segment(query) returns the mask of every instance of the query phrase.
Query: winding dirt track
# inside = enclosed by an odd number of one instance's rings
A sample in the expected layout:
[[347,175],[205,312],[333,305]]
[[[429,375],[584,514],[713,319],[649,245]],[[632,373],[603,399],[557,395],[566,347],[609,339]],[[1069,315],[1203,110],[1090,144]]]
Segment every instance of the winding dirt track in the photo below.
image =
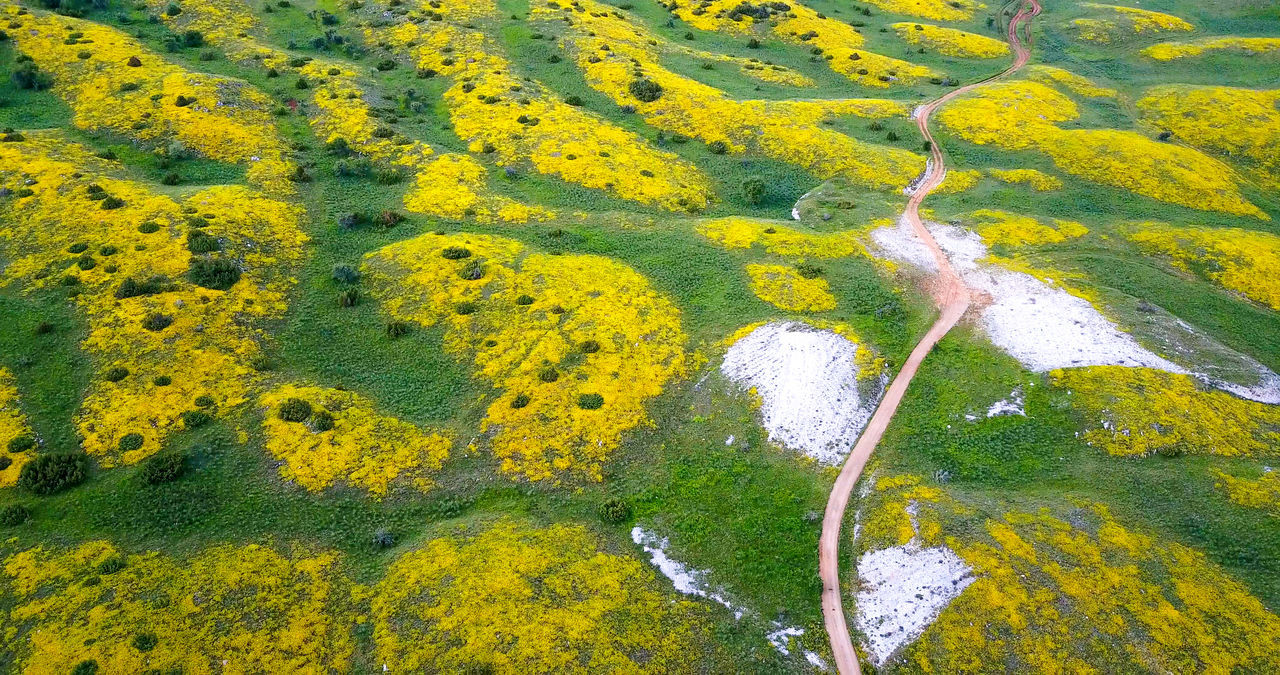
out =
[[848,628],[841,598],[838,551],[841,528],[852,490],[877,444],[881,439],[924,358],[938,341],[945,336],[970,306],[970,292],[919,217],[919,205],[942,181],[945,175],[945,160],[928,127],[930,116],[941,105],[965,93],[1020,70],[1030,59],[1030,21],[1042,11],[1038,0],[1025,0],[1008,24],[1007,39],[1015,54],[1014,62],[1005,70],[985,80],[952,90],[945,95],[918,108],[915,117],[920,132],[931,145],[931,156],[923,179],[915,186],[902,217],[931,250],[939,269],[934,296],[942,312],[939,317],[909,355],[844,464],[830,494],[823,522],[819,551],[819,572],[823,583],[822,600],[825,627],[829,636],[837,670],[843,675],[860,675],[861,670]]

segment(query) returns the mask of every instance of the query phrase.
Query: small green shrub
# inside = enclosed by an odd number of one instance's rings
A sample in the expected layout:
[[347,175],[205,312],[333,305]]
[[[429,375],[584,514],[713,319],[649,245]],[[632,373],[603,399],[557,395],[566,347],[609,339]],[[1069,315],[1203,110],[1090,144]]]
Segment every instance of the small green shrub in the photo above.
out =
[[766,185],[763,179],[757,176],[753,176],[745,179],[742,185],[742,189],[744,201],[750,205],[755,206],[761,204],[764,200],[766,193]]
[[183,412],[181,416],[183,423],[185,429],[193,429],[201,427],[209,423],[212,419],[211,415],[207,412],[203,410],[196,409]]
[[482,263],[478,260],[472,260],[465,264],[458,272],[458,276],[465,280],[472,281],[481,280],[484,276],[484,269]]
[[402,321],[391,321],[386,326],[386,333],[389,338],[394,339],[398,339],[408,334],[409,330],[409,323]]
[[4,456],[0,456],[0,471],[6,470],[11,466],[13,462],[12,458],[6,455],[2,455]]
[[278,413],[280,419],[287,422],[296,422],[300,423],[305,421],[311,416],[313,409],[310,403],[305,400],[297,398],[290,398],[281,403]]
[[[99,669],[97,662],[95,660],[90,659],[79,662],[71,671],[71,675],[96,675]],[[176,7],[176,5],[171,4],[170,7]]]
[[460,247],[448,247],[443,249],[441,255],[446,259],[455,260],[469,258],[472,254],[468,249]]
[[129,371],[127,368],[116,366],[118,367],[113,367],[104,372],[103,379],[110,382],[119,382],[129,375]]
[[143,481],[149,485],[156,485],[171,482],[179,478],[185,472],[186,464],[186,456],[180,452],[172,451],[165,451],[152,456],[144,462],[140,474]]
[[215,237],[201,230],[196,229],[189,232],[187,238],[187,249],[193,253],[199,254],[216,252],[222,250],[222,246],[219,240]]
[[0,525],[8,527],[12,527],[23,524],[30,518],[30,514],[27,508],[19,504],[12,504],[0,509]]
[[173,317],[168,315],[156,312],[151,312],[142,321],[142,326],[149,331],[156,332],[162,331],[173,323]]
[[339,264],[334,266],[332,274],[332,278],[339,283],[352,284],[357,282],[360,277],[360,272],[349,264]]
[[600,518],[605,522],[614,524],[626,522],[630,519],[633,510],[627,501],[615,498],[611,498],[601,503],[599,510]]
[[88,457],[82,453],[52,453],[39,456],[23,465],[17,484],[29,492],[40,495],[49,495],[80,484],[87,478],[88,466]]
[[628,86],[628,88],[633,97],[642,102],[652,102],[657,100],[662,96],[663,90],[659,84],[646,78],[640,78],[632,81]]
[[28,434],[22,434],[10,439],[7,445],[7,450],[12,453],[19,453],[34,449],[36,445],[36,439],[32,436]]
[[802,277],[808,279],[813,279],[821,276],[825,273],[824,269],[815,265],[808,263],[800,263],[795,266],[795,268],[798,274]]
[[473,302],[463,302],[457,304],[455,307],[455,313],[459,315],[469,315],[475,313],[478,309],[478,305]]
[[518,297],[515,302],[518,305],[522,306],[526,306],[530,305],[534,303],[534,297],[524,294]]
[[338,306],[342,308],[348,308],[356,306],[359,302],[360,295],[358,289],[354,288],[347,288],[338,293]]
[[153,380],[153,384],[160,387],[169,386],[172,382],[172,378],[167,375],[157,375]]
[[223,258],[201,257],[192,257],[187,277],[196,285],[215,290],[228,290],[240,280],[241,270],[233,261]]
[[111,575],[124,569],[127,565],[125,557],[117,555],[109,558],[98,564],[97,570],[100,575]]
[[317,432],[323,432],[333,429],[335,424],[335,419],[331,413],[322,409],[318,409],[313,412],[311,416],[311,428]]
[[158,643],[158,639],[156,635],[152,633],[140,633],[134,637],[132,643],[135,648],[143,652],[147,652],[155,648]]
[[206,408],[213,406],[215,402],[212,396],[205,394],[196,397],[193,402],[197,407]]
[[519,394],[513,398],[510,405],[514,409],[520,409],[526,407],[530,402],[530,397],[526,394]]
[[159,224],[153,221],[147,221],[139,225],[138,230],[140,233],[147,234],[153,233],[159,231],[161,228]]
[[602,395],[594,393],[588,394],[581,394],[578,399],[578,403],[579,407],[585,410],[596,410],[601,408],[604,404],[604,400]]
[[118,444],[118,448],[123,452],[129,452],[138,450],[143,446],[144,438],[140,433],[132,432],[122,437]]
[[539,378],[541,381],[549,383],[554,382],[559,379],[559,372],[553,367],[548,366],[539,372]]
[[597,352],[600,350],[601,346],[599,342],[595,340],[587,340],[580,343],[579,348],[582,353],[587,354],[592,354]]
[[727,143],[721,140],[717,140],[708,144],[708,149],[712,154],[721,155],[726,154],[728,150],[728,146]]

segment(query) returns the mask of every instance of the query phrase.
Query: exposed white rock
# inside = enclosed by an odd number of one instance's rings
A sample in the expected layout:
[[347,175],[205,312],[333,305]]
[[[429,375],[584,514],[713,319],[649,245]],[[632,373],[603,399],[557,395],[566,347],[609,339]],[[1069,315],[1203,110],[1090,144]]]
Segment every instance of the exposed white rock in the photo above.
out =
[[895,651],[919,637],[945,607],[975,580],[967,564],[946,547],[923,548],[914,539],[908,544],[866,553],[860,559],[857,567],[861,583],[857,598],[856,624],[867,637],[869,655],[877,666],[882,665]]
[[771,441],[805,454],[831,466],[842,462],[872,414],[884,388],[883,378],[859,381],[859,368],[856,362],[857,344],[831,330],[821,330],[800,322],[773,322],[760,327],[736,342],[728,350],[720,369],[724,376],[746,388],[755,388],[762,401],[763,422]]
[[1008,397],[992,404],[988,409],[985,416],[989,418],[1005,415],[1020,415],[1026,417],[1023,393],[1020,389],[1015,389]]

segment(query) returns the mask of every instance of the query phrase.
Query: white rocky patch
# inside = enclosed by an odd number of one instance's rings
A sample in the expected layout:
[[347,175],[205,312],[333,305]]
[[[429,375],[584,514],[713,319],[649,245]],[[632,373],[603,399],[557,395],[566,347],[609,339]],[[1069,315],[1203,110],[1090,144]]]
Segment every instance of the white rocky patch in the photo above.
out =
[[[914,536],[907,544],[865,553],[859,560],[857,569],[860,581],[855,622],[867,639],[867,648],[872,661],[882,667],[891,655],[920,636],[947,605],[975,580],[968,565],[946,546],[923,548]],[[913,502],[908,507],[913,529],[917,529],[915,518],[917,505]]]
[[830,330],[821,330],[800,322],[774,322],[759,327],[729,347],[720,370],[728,378],[746,388],[754,388],[762,400],[762,416],[770,441],[801,452],[824,464],[837,465],[843,461],[872,414],[884,387],[884,378],[870,382],[858,380],[859,370],[855,357],[859,345]]
[[1015,389],[1008,398],[993,403],[988,409],[985,417],[990,418],[1005,415],[1017,415],[1026,416],[1024,398],[1021,389]]
[[879,667],[896,651],[919,637],[945,607],[974,581],[967,564],[946,547],[923,548],[914,540],[905,545],[868,552],[857,563],[861,586],[857,596],[856,624],[867,637],[869,656]]
[[[631,539],[648,554],[653,565],[672,582],[678,592],[712,600],[724,606],[734,613],[735,619],[740,619],[750,611],[735,605],[726,598],[722,589],[712,588],[707,581],[710,571],[692,569],[667,555],[668,540],[637,525],[631,531]],[[770,644],[786,657],[790,655],[790,638],[804,635],[804,629],[772,621],[772,629],[766,636]],[[809,650],[802,650],[803,656],[810,664],[823,671],[829,670],[828,664],[817,654]]]
[[[1149,351],[1105,317],[1087,301],[1030,275],[979,262],[988,251],[976,234],[959,227],[931,224],[930,232],[969,287],[990,295],[991,303],[981,310],[979,323],[994,344],[1015,358],[1031,371],[1042,372],[1060,368],[1111,365],[1157,368],[1177,373],[1188,372],[1172,362]],[[880,228],[872,232],[872,239],[886,257],[936,273],[937,269],[929,250],[904,221],[895,226]]]

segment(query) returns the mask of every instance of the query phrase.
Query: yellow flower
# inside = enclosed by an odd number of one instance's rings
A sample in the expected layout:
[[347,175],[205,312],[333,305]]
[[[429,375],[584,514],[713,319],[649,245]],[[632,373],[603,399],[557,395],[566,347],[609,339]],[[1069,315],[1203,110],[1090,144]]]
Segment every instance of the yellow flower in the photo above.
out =
[[752,291],[758,298],[783,310],[801,312],[817,312],[835,309],[836,302],[825,279],[817,278],[808,278],[795,268],[779,265],[748,264],[746,269],[751,281]]
[[1209,228],[1177,227],[1166,224],[1149,222],[1133,226],[1125,236],[1149,253],[1168,257],[1174,266],[1186,272],[1199,274],[1226,288],[1273,309],[1280,310],[1280,280],[1274,272],[1280,268],[1280,236],[1269,233],[1233,228]]
[[1194,56],[1199,56],[1207,52],[1231,50],[1259,54],[1280,50],[1280,37],[1243,37],[1225,36],[1227,37],[1206,38],[1196,41],[1159,43],[1146,48],[1141,52],[1144,56],[1159,61],[1169,61]]
[[1019,73],[1028,79],[1045,84],[1063,86],[1073,93],[1083,96],[1092,97],[1116,97],[1116,90],[1099,86],[1088,78],[1061,68],[1040,64],[1031,64]]
[[770,253],[793,258],[838,258],[858,254],[866,255],[865,249],[859,240],[856,232],[820,233],[806,232],[772,221],[739,217],[724,218],[699,221],[695,231],[727,248],[749,248],[759,242]]
[[20,474],[22,466],[36,456],[34,447],[17,452],[8,451],[9,443],[19,437],[30,437],[34,442],[34,436],[20,405],[18,392],[12,374],[6,369],[0,367],[0,452],[12,461],[7,468],[0,470],[0,488],[11,486],[15,484]]
[[[430,475],[440,469],[449,452],[451,441],[445,435],[420,429],[412,424],[377,412],[372,402],[354,393],[342,390],[284,384],[263,395],[259,400],[265,410],[263,420],[267,451],[285,463],[279,469],[283,478],[295,481],[311,492],[319,492],[341,480],[350,485],[366,489],[378,498],[386,496],[391,483],[399,479],[410,479],[414,487],[424,492],[433,486]],[[312,412],[308,420],[284,420],[281,414],[281,406],[292,399],[308,402]]]
[[999,180],[1011,184],[1027,184],[1037,191],[1051,191],[1061,189],[1063,185],[1062,181],[1055,176],[1033,169],[1015,169],[1009,170],[989,169],[988,173]]
[[501,390],[489,406],[481,429],[493,431],[489,443],[504,472],[536,481],[576,473],[599,481],[602,464],[619,444],[623,433],[648,421],[644,403],[660,393],[668,381],[685,373],[686,365],[679,311],[669,299],[653,290],[645,278],[620,263],[599,256],[526,254],[518,241],[486,235],[426,235],[374,251],[364,263],[373,291],[390,315],[426,326],[445,323],[445,347],[457,356],[470,358],[477,371]]
[[1136,104],[1142,115],[1143,121],[1163,131],[1172,133],[1177,140],[1196,147],[1212,151],[1256,167],[1264,181],[1275,188],[1280,186],[1280,90],[1258,90],[1213,86],[1168,85],[1150,88]]
[[373,590],[371,616],[377,658],[393,672],[458,671],[481,666],[496,672],[649,673],[695,672],[704,661],[698,646],[705,628],[697,604],[670,598],[654,590],[652,573],[638,560],[602,552],[599,544],[585,527],[559,524],[542,529],[504,519],[474,535],[439,538],[399,557]]
[[1082,411],[1089,426],[1082,436],[1089,442],[1113,455],[1145,455],[1167,449],[1179,449],[1188,453],[1232,456],[1270,454],[1280,441],[1280,407],[1244,400],[1223,392],[1202,390],[1192,377],[1153,369],[1107,366],[1052,371],[1051,377],[1055,386],[1070,391],[1075,406]]
[[999,244],[1012,247],[1032,246],[1058,243],[1087,234],[1088,230],[1081,223],[1056,219],[1049,225],[1035,218],[996,210],[982,209],[969,214],[968,218],[972,223],[975,230],[989,246]]
[[1274,515],[1280,516],[1280,473],[1270,469],[1257,479],[1236,477],[1215,469],[1215,487],[1226,493],[1229,500],[1244,507],[1267,510]]
[[965,58],[996,58],[1008,55],[1011,51],[1004,41],[981,35],[946,27],[909,22],[890,24],[900,38],[914,46],[932,49],[944,55]]

